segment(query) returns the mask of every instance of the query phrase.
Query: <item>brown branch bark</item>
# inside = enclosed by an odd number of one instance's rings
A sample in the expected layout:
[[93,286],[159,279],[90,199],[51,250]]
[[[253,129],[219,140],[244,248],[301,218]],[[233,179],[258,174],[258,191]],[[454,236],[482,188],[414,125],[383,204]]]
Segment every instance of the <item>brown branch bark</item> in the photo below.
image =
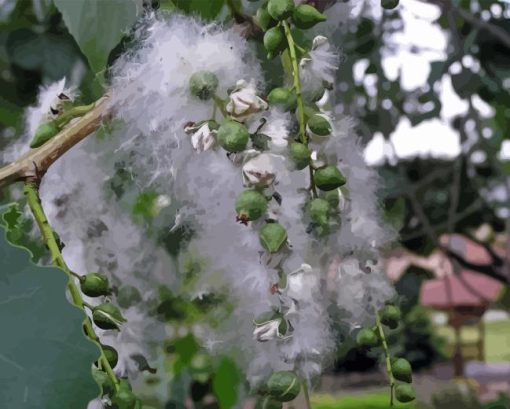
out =
[[98,129],[104,119],[109,116],[108,105],[109,96],[107,95],[97,101],[95,107],[88,113],[67,128],[66,128],[49,141],[40,147],[29,151],[14,162],[0,169],[0,188],[4,187],[15,182],[30,179],[37,179],[48,170],[51,165],[66,152],[83,139]]

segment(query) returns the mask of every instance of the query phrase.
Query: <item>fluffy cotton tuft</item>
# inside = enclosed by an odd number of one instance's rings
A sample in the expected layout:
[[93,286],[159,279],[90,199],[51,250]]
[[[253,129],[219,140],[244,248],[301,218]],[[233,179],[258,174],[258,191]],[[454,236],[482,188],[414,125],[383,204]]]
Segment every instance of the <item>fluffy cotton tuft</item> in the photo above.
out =
[[[112,69],[111,107],[117,118],[110,135],[103,138],[88,138],[73,148],[50,168],[41,185],[41,197],[49,219],[65,245],[63,254],[70,267],[79,274],[95,271],[106,273],[116,286],[131,285],[141,291],[142,303],[122,310],[128,321],[119,334],[101,333],[105,340],[119,349],[120,361],[117,370],[122,375],[133,372],[132,354],[151,356],[150,342],[160,341],[170,330],[148,314],[161,284],[194,299],[213,293],[225,294],[234,306],[233,311],[213,328],[203,324],[199,337],[212,351],[226,353],[236,358],[252,385],[262,382],[273,370],[295,369],[308,380],[321,373],[336,347],[335,330],[338,318],[329,313],[334,309],[344,311],[353,326],[363,325],[373,317],[373,310],[392,294],[383,274],[377,267],[378,249],[393,238],[379,218],[376,194],[378,182],[375,172],[367,167],[351,123],[346,120],[334,121],[331,137],[311,145],[318,156],[339,167],[349,181],[343,189],[345,202],[340,229],[321,241],[310,232],[310,221],[303,215],[309,200],[309,170],[295,171],[285,146],[297,129],[293,115],[272,108],[258,112],[245,120],[252,133],[266,120],[260,132],[269,137],[269,151],[262,157],[255,151],[231,155],[209,143],[199,146],[184,130],[184,124],[209,120],[213,115],[212,102],[200,100],[190,95],[188,83],[191,75],[198,71],[210,71],[218,77],[218,96],[225,98],[228,90],[241,79],[252,79],[261,89],[261,68],[248,44],[233,31],[180,16],[173,16],[168,20],[148,19],[137,34],[137,47],[117,61]],[[282,254],[268,256],[261,246],[258,231],[265,221],[250,222],[247,226],[236,221],[235,201],[246,185],[242,170],[248,160],[252,160],[246,171],[258,166],[271,166],[270,215],[287,229],[289,245]],[[293,328],[293,336],[260,342],[253,335],[255,317],[276,307],[282,307]],[[137,195],[148,190],[169,199],[152,227],[136,222],[130,211]],[[330,81],[338,58],[321,42],[323,50],[312,55],[310,83]],[[200,261],[200,274],[192,286],[184,287],[181,267],[190,255]],[[178,231],[183,233],[179,255],[171,254],[156,238]],[[289,280],[286,287],[273,291],[283,270]]]

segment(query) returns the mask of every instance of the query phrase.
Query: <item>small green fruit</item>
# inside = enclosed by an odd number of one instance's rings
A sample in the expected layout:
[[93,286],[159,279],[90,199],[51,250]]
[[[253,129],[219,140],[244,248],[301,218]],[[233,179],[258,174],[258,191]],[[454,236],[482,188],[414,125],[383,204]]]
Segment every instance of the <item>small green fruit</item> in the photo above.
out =
[[119,389],[122,390],[132,391],[132,387],[128,379],[126,378],[120,378],[119,381]]
[[324,226],[328,224],[329,218],[328,216],[330,211],[330,207],[329,202],[321,198],[315,198],[310,202],[309,207],[309,213],[312,220],[319,225]]
[[406,359],[400,358],[392,363],[392,372],[394,377],[398,380],[403,382],[412,383],[412,369],[410,363]]
[[260,241],[262,245],[265,249],[271,253],[275,253],[279,251],[286,242],[287,240],[287,233],[285,229],[281,224],[277,223],[268,223],[261,228],[259,233],[260,237]]
[[338,168],[334,166],[330,165],[325,167],[318,169],[314,172],[314,181],[317,187],[321,190],[326,191],[330,191],[336,189],[347,183],[345,178]]
[[407,384],[401,384],[396,387],[395,392],[395,396],[398,401],[402,403],[407,403],[412,401],[416,399],[416,394],[414,389],[411,385]]
[[134,409],[137,403],[137,399],[133,392],[127,389],[119,389],[114,395],[111,400],[112,409]]
[[297,104],[297,99],[295,94],[287,88],[279,87],[273,89],[268,96],[268,101],[270,105],[274,105],[281,109],[285,112],[290,111],[295,109]]
[[327,19],[325,15],[321,13],[314,7],[310,5],[306,4],[301,4],[294,9],[292,17],[292,21],[297,28],[304,29],[308,29],[323,21]]
[[327,201],[332,209],[337,209],[340,203],[340,196],[338,188],[333,190],[320,193],[320,197]]
[[357,335],[356,339],[358,346],[365,348],[369,348],[378,346],[379,344],[379,338],[375,332],[371,329],[367,328],[363,328]]
[[387,305],[381,310],[380,317],[381,323],[385,325],[391,329],[397,328],[400,320],[401,316],[400,310],[396,307],[392,305]]
[[275,399],[281,402],[288,402],[296,398],[300,391],[300,383],[298,378],[293,372],[287,371],[279,371],[273,373],[270,377],[267,382],[268,393]]
[[249,221],[253,221],[258,219],[263,216],[267,209],[267,199],[263,194],[256,190],[246,190],[239,195],[236,201],[235,207],[239,220]]
[[253,321],[255,325],[262,325],[274,320],[283,318],[282,314],[280,312],[272,310],[273,311],[268,311],[257,316]]
[[246,147],[249,140],[249,133],[246,127],[242,124],[234,120],[225,120],[221,125],[218,130],[217,135],[217,140],[220,146],[224,148],[227,152],[238,152],[243,151]]
[[105,356],[109,364],[112,369],[117,365],[118,361],[118,354],[116,350],[112,347],[108,345],[101,345],[102,349]]
[[271,59],[273,58],[286,48],[286,41],[284,33],[281,27],[273,27],[268,29],[264,35],[263,42],[266,49],[268,53],[268,58]]
[[118,291],[116,299],[118,305],[122,308],[128,308],[142,301],[142,296],[137,288],[132,286],[127,285],[121,287]]
[[115,389],[113,382],[107,373],[103,371],[96,368],[93,368],[92,373],[92,375],[95,381],[101,388],[101,394],[102,396],[107,395],[109,395],[113,393]]
[[323,115],[319,114],[315,114],[309,118],[307,123],[308,127],[313,134],[320,136],[328,136],[331,132],[331,125],[329,121]]
[[258,399],[255,405],[255,409],[282,409],[283,405],[282,402],[281,402],[270,396],[263,396]]
[[110,294],[109,284],[109,280],[104,274],[98,273],[90,273],[81,277],[80,282],[80,287],[82,292],[86,295],[90,297],[95,297],[102,296]]
[[295,142],[290,144],[290,156],[293,160],[298,170],[302,170],[310,164],[310,159],[311,153],[308,147],[301,143]]
[[35,135],[30,144],[31,149],[37,148],[41,146],[49,140],[56,136],[60,130],[60,129],[56,121],[51,121],[46,123],[41,124],[36,130]]
[[114,305],[108,302],[94,307],[92,313],[92,317],[94,322],[99,328],[107,330],[115,329],[119,329],[119,327],[122,323],[126,322],[125,318],[122,316],[118,308]]
[[258,9],[256,13],[255,20],[257,24],[263,31],[267,31],[269,28],[274,27],[277,23],[278,22],[274,20],[269,13],[267,9],[267,5],[264,5]]
[[[304,115],[305,121],[308,121],[310,117],[311,117],[317,113],[318,111],[315,109],[311,107],[307,106],[305,106],[303,111]],[[296,118],[299,119],[298,116],[298,112],[296,112]]]
[[293,0],[269,0],[267,8],[269,13],[275,20],[280,21],[285,19],[291,16],[295,6]]
[[211,359],[209,355],[204,353],[197,353],[192,357],[190,364],[190,370],[195,373],[201,372],[199,373],[205,372],[210,373],[213,371],[213,367]]
[[191,94],[203,100],[207,100],[211,98],[215,93],[218,86],[218,79],[214,73],[207,71],[197,71],[190,77],[189,84]]
[[200,382],[206,383],[209,379],[213,371],[213,365],[210,356],[204,353],[196,353],[193,357],[190,363],[190,372],[192,377],[195,381]]
[[399,0],[381,0],[381,6],[385,9],[393,9],[397,7],[399,3]]

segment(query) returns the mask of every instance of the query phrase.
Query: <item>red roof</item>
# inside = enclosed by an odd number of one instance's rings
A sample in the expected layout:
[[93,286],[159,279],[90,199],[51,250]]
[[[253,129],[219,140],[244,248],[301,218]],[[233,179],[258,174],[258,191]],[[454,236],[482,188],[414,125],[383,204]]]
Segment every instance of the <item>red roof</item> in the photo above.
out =
[[497,299],[503,286],[499,281],[487,276],[467,270],[464,270],[457,274],[453,274],[437,279],[429,280],[423,283],[420,292],[420,298],[422,305],[440,309],[464,306],[470,307],[475,306],[487,306]]

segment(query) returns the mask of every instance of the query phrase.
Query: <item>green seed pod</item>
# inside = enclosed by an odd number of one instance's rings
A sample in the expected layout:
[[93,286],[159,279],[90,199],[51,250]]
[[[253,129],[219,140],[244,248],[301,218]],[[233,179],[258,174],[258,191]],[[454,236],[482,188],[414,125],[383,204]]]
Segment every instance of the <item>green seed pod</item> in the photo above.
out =
[[273,27],[268,29],[264,35],[263,42],[266,49],[268,53],[268,58],[272,59],[286,48],[286,39],[283,31],[281,27]]
[[327,201],[328,201],[329,204],[331,209],[337,209],[340,203],[340,197],[338,188],[330,191],[326,192],[321,192],[320,197]]
[[112,347],[108,345],[101,345],[102,349],[105,356],[109,364],[112,369],[117,365],[118,361],[118,354],[116,350]]
[[358,346],[365,348],[369,348],[378,346],[380,341],[378,336],[377,335],[374,330],[367,328],[363,328],[357,335],[356,339]]
[[326,16],[318,11],[315,7],[307,4],[301,4],[294,9],[292,17],[292,21],[297,28],[304,29],[308,29],[312,27],[321,22],[326,21]]
[[412,369],[410,363],[406,359],[400,358],[392,362],[392,372],[394,377],[398,380],[403,382],[412,383]]
[[269,28],[274,27],[277,23],[277,21],[272,18],[267,9],[267,5],[264,5],[258,9],[256,13],[255,20],[257,24],[263,31],[267,31]]
[[218,142],[226,151],[231,152],[239,152],[245,149],[247,144],[249,140],[249,133],[245,126],[241,123],[237,121],[228,119],[224,121],[221,125],[218,130],[217,137]]
[[135,409],[137,403],[137,399],[133,392],[129,390],[125,389],[119,389],[114,395],[111,400],[112,405],[112,409]]
[[132,387],[128,379],[124,378],[120,378],[119,381],[119,389],[122,390],[132,391]]
[[281,313],[273,310],[274,311],[269,311],[261,314],[255,318],[253,322],[254,322],[255,325],[262,325],[274,320],[279,319],[283,317]]
[[234,120],[229,120],[224,121],[219,128],[217,134],[217,140],[220,146],[228,152],[239,152],[245,149],[249,140],[249,133],[246,127],[242,124]]
[[118,291],[116,299],[118,305],[122,308],[128,308],[138,303],[142,300],[141,294],[137,288],[132,286],[122,286]]
[[108,302],[99,305],[93,308],[92,315],[93,321],[99,328],[107,330],[114,329],[119,329],[119,327],[122,323],[126,322],[125,318],[122,316],[118,308],[114,305]]
[[30,148],[34,149],[40,147],[49,140],[56,136],[60,130],[56,121],[52,121],[45,123],[41,124],[36,130],[35,135],[30,144]]
[[107,373],[94,367],[92,371],[92,375],[95,381],[101,388],[101,396],[113,394],[114,390],[116,389],[113,382]]
[[208,354],[202,353],[197,353],[192,357],[190,364],[190,371],[196,373],[198,372],[203,373],[203,372],[212,373],[213,369],[211,358]]
[[296,398],[300,391],[300,383],[298,378],[293,372],[287,371],[279,371],[273,373],[270,377],[267,382],[268,393],[275,399],[281,402],[288,402]]
[[398,401],[402,403],[406,403],[415,400],[416,396],[415,390],[414,389],[411,385],[407,384],[401,384],[396,387],[395,392],[395,396]]
[[282,402],[281,402],[270,396],[263,396],[258,399],[255,405],[255,409],[282,409],[283,405]]
[[345,178],[338,168],[334,166],[330,165],[325,167],[318,169],[314,172],[314,181],[316,185],[320,190],[325,191],[330,191],[338,188],[342,186],[347,182]]
[[189,82],[189,86],[191,94],[203,100],[207,100],[211,98],[215,93],[218,86],[218,79],[214,73],[207,71],[198,71],[193,74],[190,78]]
[[328,224],[329,218],[328,216],[330,211],[330,207],[329,203],[325,200],[321,198],[315,198],[310,202],[309,207],[309,213],[310,217],[313,221],[319,225],[324,226]]
[[209,379],[214,370],[212,362],[210,356],[204,353],[196,353],[193,357],[190,363],[190,372],[193,379],[198,382],[206,383]]
[[321,136],[328,136],[331,132],[331,125],[329,121],[322,114],[316,114],[311,116],[308,120],[307,124],[309,129],[313,134]]
[[268,101],[270,105],[274,105],[281,109],[285,112],[290,111],[295,109],[297,105],[297,99],[295,94],[287,88],[279,87],[273,89],[268,96]]
[[298,170],[302,170],[310,164],[310,159],[311,153],[308,147],[301,143],[295,142],[290,144],[290,156],[294,162]]
[[397,7],[399,3],[399,0],[381,0],[381,6],[385,9],[393,9]]
[[246,190],[241,193],[237,198],[235,206],[239,221],[240,220],[249,221],[253,221],[258,219],[264,215],[267,209],[267,199],[263,194],[256,190]]
[[[315,108],[307,106],[305,106],[303,111],[305,119],[305,121],[306,121],[310,120],[308,119],[319,112],[315,109]],[[297,116],[298,112],[296,112],[296,118],[299,119]]]
[[90,273],[80,278],[80,287],[82,292],[86,295],[90,297],[95,297],[107,295],[111,292],[109,288],[109,281],[107,277],[103,274],[99,273]]
[[380,314],[381,318],[380,317],[381,323],[385,325],[391,329],[397,328],[400,320],[401,316],[400,310],[396,307],[392,305],[387,305],[381,310]]
[[264,248],[271,253],[275,253],[279,251],[287,241],[287,233],[285,229],[281,224],[277,223],[268,223],[261,228],[259,234],[261,243]]
[[269,0],[267,8],[269,13],[275,20],[280,21],[285,19],[291,16],[295,6],[293,0]]

